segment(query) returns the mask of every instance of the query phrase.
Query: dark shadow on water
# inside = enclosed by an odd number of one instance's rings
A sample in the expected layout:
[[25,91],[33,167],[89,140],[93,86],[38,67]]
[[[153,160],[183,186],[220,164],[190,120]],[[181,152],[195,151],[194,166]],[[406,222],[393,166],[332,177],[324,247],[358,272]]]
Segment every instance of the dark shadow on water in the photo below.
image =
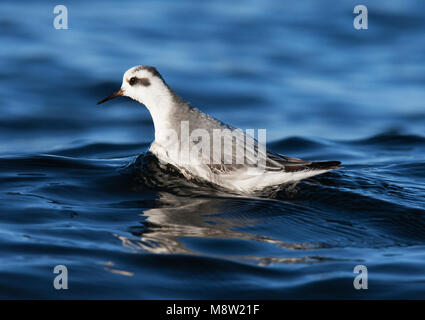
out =
[[[249,214],[245,215],[241,207],[246,206],[250,210],[256,210],[254,203],[246,203],[236,198],[201,198],[197,197],[189,198],[176,196],[169,193],[161,193],[155,208],[144,211],[141,215],[143,219],[139,225],[129,227],[130,236],[118,236],[124,246],[137,250],[141,250],[158,254],[190,254],[229,259],[265,265],[276,263],[314,262],[326,258],[314,256],[291,256],[290,252],[296,250],[313,250],[322,247],[319,243],[307,243],[287,242],[250,232],[242,231],[246,227],[254,227],[260,218]],[[246,241],[269,245],[282,249],[289,257],[243,255],[250,252],[249,248],[253,249],[262,247],[256,244],[244,244]],[[210,240],[203,246],[193,248],[194,243],[190,239],[197,239],[197,241]],[[228,247],[223,250],[219,250],[224,244]],[[214,247],[208,252],[208,246]]]

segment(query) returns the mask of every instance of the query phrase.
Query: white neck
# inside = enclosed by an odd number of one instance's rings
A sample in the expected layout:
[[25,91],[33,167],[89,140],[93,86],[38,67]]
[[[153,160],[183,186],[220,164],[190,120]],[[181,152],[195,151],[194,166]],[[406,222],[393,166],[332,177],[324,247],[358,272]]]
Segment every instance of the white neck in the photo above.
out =
[[170,116],[174,112],[175,104],[172,94],[167,86],[161,82],[162,83],[155,83],[155,86],[148,89],[150,90],[149,95],[143,95],[143,97],[136,97],[136,100],[146,106],[150,113],[152,118],[155,130],[155,141],[160,142],[167,133],[167,130],[171,128],[170,120]]

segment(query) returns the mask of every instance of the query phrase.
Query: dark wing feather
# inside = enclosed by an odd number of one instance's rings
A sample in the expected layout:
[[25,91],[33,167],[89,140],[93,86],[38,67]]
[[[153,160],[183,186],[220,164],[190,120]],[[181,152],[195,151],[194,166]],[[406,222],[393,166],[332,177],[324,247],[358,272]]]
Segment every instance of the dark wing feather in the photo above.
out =
[[[265,171],[268,172],[274,171],[275,172],[281,171],[290,172],[294,172],[310,170],[323,170],[338,169],[341,162],[339,161],[322,161],[314,162],[286,156],[271,152],[267,152],[267,155]],[[212,164],[208,165],[213,173],[218,174],[224,174],[233,172],[240,169],[245,166],[242,164]]]
[[278,169],[283,167],[286,172],[293,172],[309,170],[321,170],[338,169],[341,162],[339,161],[321,161],[315,162],[303,160],[282,155],[270,152],[268,152],[267,155],[268,156],[267,163],[268,165],[270,162],[270,171],[278,171]]

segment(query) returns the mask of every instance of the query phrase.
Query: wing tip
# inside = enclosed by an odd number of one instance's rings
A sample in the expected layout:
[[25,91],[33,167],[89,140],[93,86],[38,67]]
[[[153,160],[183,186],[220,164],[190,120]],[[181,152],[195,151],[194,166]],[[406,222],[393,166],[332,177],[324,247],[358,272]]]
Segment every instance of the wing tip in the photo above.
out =
[[290,172],[306,171],[311,170],[329,170],[340,169],[341,167],[341,162],[339,161],[319,161],[315,162],[312,162],[308,164],[297,164],[285,165],[285,171]]
[[311,169],[321,170],[322,169],[337,169],[341,168],[341,161],[319,161],[317,162],[312,162],[308,167]]

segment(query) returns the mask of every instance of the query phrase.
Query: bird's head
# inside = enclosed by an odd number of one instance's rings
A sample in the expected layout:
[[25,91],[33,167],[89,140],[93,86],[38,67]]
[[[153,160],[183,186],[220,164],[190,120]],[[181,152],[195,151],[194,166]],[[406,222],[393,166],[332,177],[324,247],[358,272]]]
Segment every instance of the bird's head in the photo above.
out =
[[148,66],[137,66],[131,68],[124,73],[122,84],[120,89],[100,101],[96,104],[100,104],[116,97],[121,96],[126,96],[146,105],[147,106],[164,96],[169,95],[169,91],[168,88],[159,72],[154,67]]

